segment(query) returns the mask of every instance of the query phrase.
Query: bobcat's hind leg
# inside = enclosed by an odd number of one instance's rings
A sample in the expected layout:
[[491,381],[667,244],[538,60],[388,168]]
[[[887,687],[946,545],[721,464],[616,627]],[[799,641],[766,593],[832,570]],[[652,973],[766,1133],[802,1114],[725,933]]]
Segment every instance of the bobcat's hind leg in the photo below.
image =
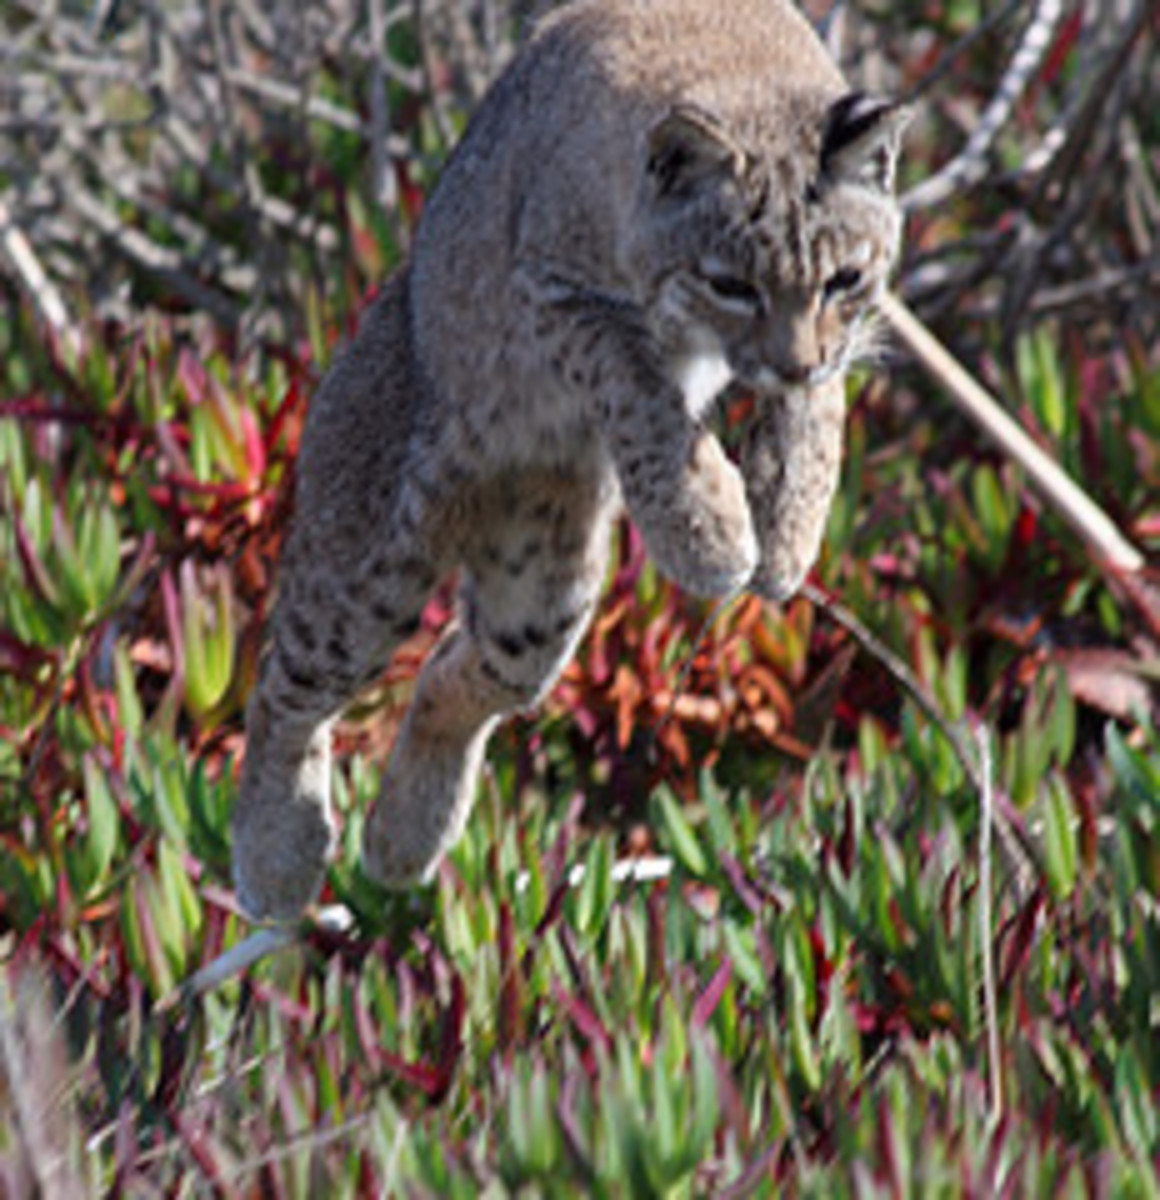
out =
[[254,919],[287,919],[296,916],[320,890],[333,841],[330,795],[331,727],[336,717],[386,665],[395,646],[417,627],[422,606],[436,574],[403,545],[370,551],[357,572],[329,560],[323,547],[303,535],[283,565],[283,588],[274,617],[272,644],[247,714],[247,746],[238,801],[233,815],[234,875],[240,907]]
[[429,879],[443,854],[458,840],[473,806],[480,768],[490,733],[502,716],[537,704],[576,649],[598,599],[605,567],[614,491],[605,481],[554,472],[523,476],[499,487],[483,501],[477,523],[480,532],[467,553],[459,619],[435,649],[422,671],[412,704],[387,767],[380,797],[367,825],[363,858],[368,874],[387,886],[400,887]]
[[240,791],[233,817],[234,876],[242,909],[255,918],[285,919],[296,916],[320,889],[333,840],[330,806],[330,729],[335,718],[388,661],[393,648],[417,626],[423,602],[448,564],[448,553],[430,540],[435,492],[415,485],[409,464],[422,389],[414,370],[410,346],[409,277],[405,268],[391,277],[364,317],[357,336],[331,367],[312,403],[298,466],[297,516],[279,571],[280,594],[273,617],[271,646],[247,714],[247,744]]

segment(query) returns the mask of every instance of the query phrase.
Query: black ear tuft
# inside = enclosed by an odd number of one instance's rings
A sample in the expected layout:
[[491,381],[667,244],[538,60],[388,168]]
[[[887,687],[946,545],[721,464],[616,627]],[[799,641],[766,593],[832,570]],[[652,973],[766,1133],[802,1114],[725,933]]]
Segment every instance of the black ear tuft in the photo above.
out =
[[672,110],[653,126],[648,135],[648,172],[661,196],[681,198],[690,195],[703,183],[739,171],[744,159],[743,153],[710,115],[692,106],[679,106]]
[[859,182],[886,189],[891,188],[902,133],[912,117],[910,109],[893,101],[854,92],[837,100],[828,111],[824,125],[820,161],[822,175],[831,179]]
[[821,152],[823,163],[832,158],[866,133],[878,122],[884,111],[892,106],[887,102],[859,92],[851,92],[835,102],[827,112]]

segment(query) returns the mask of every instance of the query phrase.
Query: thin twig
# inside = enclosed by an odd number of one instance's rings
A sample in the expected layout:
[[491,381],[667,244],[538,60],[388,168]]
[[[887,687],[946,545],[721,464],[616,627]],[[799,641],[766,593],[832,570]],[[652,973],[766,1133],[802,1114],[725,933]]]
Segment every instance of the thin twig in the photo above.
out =
[[210,0],[207,13],[210,50],[217,90],[217,118],[222,122],[226,148],[233,162],[236,176],[244,188],[245,202],[241,214],[254,248],[257,269],[255,290],[241,315],[240,332],[243,352],[257,341],[264,302],[273,290],[273,284],[278,275],[277,264],[280,248],[263,231],[261,213],[265,190],[258,171],[248,152],[241,125],[236,89],[228,77],[229,68],[237,63],[238,55],[232,32],[230,15],[224,0]]
[[[1095,305],[1106,313],[1110,297],[1126,289],[1138,289],[1141,283],[1153,292],[1153,304],[1160,304],[1160,298],[1155,289],[1160,283],[1160,252],[1144,261],[1116,269],[1105,269],[1089,277],[1038,291],[1028,300],[1027,311],[1037,317],[1087,305]],[[998,301],[987,301],[971,309],[972,316],[983,319],[997,316],[1001,306]]]
[[209,312],[219,321],[228,326],[235,324],[241,314],[238,305],[223,293],[199,280],[178,252],[158,245],[138,230],[126,227],[115,214],[87,190],[74,186],[65,193],[67,204],[128,259],[164,281],[192,304]]
[[186,979],[172,992],[158,1001],[158,1011],[164,1011],[180,1005],[187,1005],[264,959],[302,941],[305,934],[313,929],[331,933],[346,933],[355,919],[344,905],[332,905],[319,910],[308,923],[290,922],[267,925],[257,930]]
[[994,783],[990,733],[982,722],[977,722],[973,729],[981,788],[981,806],[979,836],[979,933],[983,973],[984,1010],[987,1035],[992,1116],[996,1122],[1001,1118],[1004,1108],[1003,1073],[998,1023],[993,916],[991,855],[992,833],[995,827]]
[[455,141],[455,131],[446,109],[445,98],[440,87],[436,85],[433,58],[432,40],[429,30],[429,8],[425,0],[412,0],[414,17],[419,48],[420,65],[422,74],[426,101],[434,120],[434,125],[444,152],[448,151]]
[[1142,2],[1115,44],[1105,52],[1098,70],[1085,77],[1082,93],[1074,103],[1069,105],[1046,132],[1040,145],[1027,155],[1019,174],[1038,178],[1038,189],[1041,195],[1051,181],[1058,180],[1066,186],[1078,173],[1076,167],[1101,119],[1104,107],[1118,85],[1123,81],[1128,61],[1147,25],[1148,5]]
[[72,321],[62,298],[41,264],[29,240],[12,219],[5,203],[0,198],[0,248],[27,292],[39,316],[53,331],[61,343],[74,358],[80,354],[82,340],[79,331]]
[[369,86],[371,119],[369,132],[372,169],[372,194],[376,202],[388,211],[394,210],[398,200],[398,187],[388,146],[388,133],[390,125],[390,114],[385,69],[387,55],[384,4],[386,0],[369,0],[369,36],[372,55]]
[[254,288],[256,271],[252,263],[241,262],[239,253],[235,248],[221,244],[196,220],[172,206],[166,205],[154,197],[164,194],[155,180],[140,176],[132,162],[115,149],[103,154],[96,153],[76,131],[67,129],[62,139],[79,161],[86,163],[113,195],[133,208],[167,226],[179,242],[188,248],[199,263],[214,267],[219,277],[232,292],[246,295]]
[[[860,647],[881,665],[910,696],[929,722],[943,734],[976,793],[982,795],[986,786],[979,759],[963,727],[947,718],[928,689],[909,666],[853,613],[817,586],[806,582],[799,593],[823,611],[837,624],[853,637]],[[1038,877],[1035,849],[1023,839],[1021,831],[1007,822],[995,822],[1009,868],[1020,882]]]
[[[259,75],[234,64],[227,69],[226,77],[234,86],[277,109],[301,112],[308,118],[330,126],[343,132],[369,137],[372,129],[357,113],[323,97],[308,95],[303,99],[301,89],[278,80]],[[386,148],[395,156],[407,154],[409,145],[403,136],[392,134],[387,127],[384,131]]]
[[957,60],[984,38],[988,36],[1024,5],[1025,0],[1009,0],[1006,4],[985,15],[962,36],[942,53],[937,61],[905,98],[906,103],[913,104],[924,96],[951,70]]

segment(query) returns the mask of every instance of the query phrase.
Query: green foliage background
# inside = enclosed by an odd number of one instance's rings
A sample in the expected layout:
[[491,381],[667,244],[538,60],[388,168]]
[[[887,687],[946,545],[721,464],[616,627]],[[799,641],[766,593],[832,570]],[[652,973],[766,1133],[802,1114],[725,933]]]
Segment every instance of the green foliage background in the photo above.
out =
[[[0,1192],[43,1195],[1154,1196],[1160,1189],[1160,752],[1154,717],[1160,624],[1152,568],[1130,579],[1109,574],[906,363],[854,381],[846,463],[816,583],[877,633],[914,676],[925,703],[886,661],[860,645],[827,607],[799,598],[779,612],[742,599],[700,636],[707,613],[658,578],[626,526],[597,625],[545,709],[497,736],[476,817],[432,887],[400,898],[378,894],[356,869],[360,825],[417,667],[448,615],[448,594],[433,599],[422,631],[342,728],[335,784],[345,843],[326,894],[355,915],[349,929],[308,922],[296,943],[205,995],[181,997],[180,983],[247,936],[230,894],[228,819],[276,553],[290,509],[294,455],[311,387],[382,271],[395,261],[471,88],[452,72],[423,105],[391,81],[392,128],[409,139],[393,208],[373,208],[358,137],[311,118],[292,163],[306,162],[337,240],[333,255],[289,249],[263,292],[234,298],[250,314],[277,295],[281,321],[207,318],[178,283],[86,242],[80,267],[102,286],[62,284],[83,344],[52,336],[12,274],[0,280]],[[999,283],[938,276],[949,251],[1021,219],[1009,177],[1026,133],[1062,114],[1083,64],[1075,21],[1058,27],[1037,88],[998,149],[998,175],[936,216],[915,217],[903,279],[912,298],[1018,408],[1018,416],[1150,557],[1160,545],[1160,374],[1147,291],[1124,317],[1122,291],[1064,307],[1048,262],[1014,317]],[[905,45],[926,47],[897,85],[913,87],[947,47],[991,15],[967,2],[913,22]],[[250,232],[205,178],[174,175],[167,204],[196,212],[242,255]],[[284,139],[257,140],[252,165],[272,194],[301,196]],[[999,42],[982,40],[954,60],[959,94],[986,98]],[[908,180],[930,174],[951,119],[937,105],[908,156]],[[1000,840],[985,878],[979,746],[991,755]],[[368,75],[330,70],[321,59],[318,94],[356,109]],[[1118,217],[1097,205],[1083,211],[1089,235],[1133,264]],[[161,245],[181,243],[171,223],[106,195]],[[416,27],[396,20],[388,33],[401,62],[424,62]],[[1150,181],[1159,180],[1154,114],[1134,126]],[[900,39],[903,17],[863,10],[861,29]],[[130,11],[93,43],[112,53],[134,34]],[[1127,48],[1154,63],[1154,29],[1145,24]],[[135,113],[133,88],[110,94],[120,120]],[[14,8],[15,31],[36,47],[33,18]],[[987,956],[998,975],[994,1011],[984,1002]],[[242,105],[237,137],[262,118]]]

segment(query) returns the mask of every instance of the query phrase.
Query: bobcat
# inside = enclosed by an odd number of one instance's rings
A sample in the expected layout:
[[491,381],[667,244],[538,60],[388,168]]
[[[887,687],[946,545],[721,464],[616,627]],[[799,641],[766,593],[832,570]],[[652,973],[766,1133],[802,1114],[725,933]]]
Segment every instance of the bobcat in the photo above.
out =
[[[807,22],[787,0],[573,0],[544,21],[486,97],[430,198],[408,260],[387,282],[314,398],[300,454],[296,520],[285,548],[270,648],[248,714],[246,755],[233,827],[235,880],[242,908],[255,919],[293,918],[319,891],[333,839],[329,797],[331,723],[414,629],[430,590],[454,568],[461,569],[459,616],[426,661],[365,831],[364,862],[370,876],[393,887],[427,879],[467,821],[488,736],[502,716],[538,703],[574,651],[600,596],[610,524],[623,501],[657,566],[688,592],[713,598],[748,587],[771,599],[792,594],[815,558],[838,471],[844,410],[843,375],[862,344],[862,318],[883,286],[901,235],[892,179],[905,110],[849,90]],[[732,381],[751,389],[759,405],[736,469],[704,422],[712,403]]]

